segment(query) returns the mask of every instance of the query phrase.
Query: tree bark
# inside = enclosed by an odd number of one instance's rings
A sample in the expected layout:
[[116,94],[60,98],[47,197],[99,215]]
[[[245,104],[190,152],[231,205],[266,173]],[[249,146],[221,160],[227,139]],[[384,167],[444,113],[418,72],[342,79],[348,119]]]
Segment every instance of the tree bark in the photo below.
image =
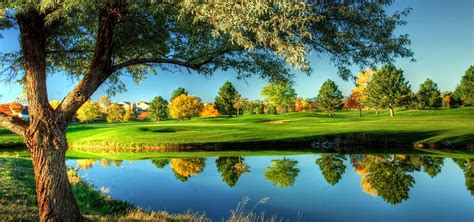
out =
[[31,134],[26,137],[27,147],[31,151],[34,169],[34,173],[36,182],[36,189],[40,221],[83,221],[83,218],[78,207],[71,189],[67,174],[65,158],[65,154],[67,150],[67,142],[65,132],[65,127],[54,124],[40,126],[37,131]]

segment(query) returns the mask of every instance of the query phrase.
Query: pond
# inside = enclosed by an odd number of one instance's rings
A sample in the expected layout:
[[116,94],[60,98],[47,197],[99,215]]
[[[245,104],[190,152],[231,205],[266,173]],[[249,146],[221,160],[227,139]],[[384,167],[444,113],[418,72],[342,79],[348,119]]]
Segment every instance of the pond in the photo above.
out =
[[293,221],[474,221],[474,159],[455,159],[424,155],[390,154],[377,155],[371,154],[354,154],[350,155],[328,154],[303,154],[286,156],[238,156],[121,161],[80,159],[67,161],[68,166],[78,169],[80,175],[93,184],[96,188],[108,193],[114,198],[130,202],[144,209],[165,210],[174,213],[182,213],[189,210],[203,212],[216,222],[229,217],[231,209],[235,209],[238,203],[248,198],[247,210],[255,206],[255,212],[264,212],[266,216],[277,216]]

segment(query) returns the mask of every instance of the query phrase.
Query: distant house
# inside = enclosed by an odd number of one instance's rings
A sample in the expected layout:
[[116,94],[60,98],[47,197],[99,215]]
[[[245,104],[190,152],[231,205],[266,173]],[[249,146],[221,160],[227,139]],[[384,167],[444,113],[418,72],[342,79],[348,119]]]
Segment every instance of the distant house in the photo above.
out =
[[123,101],[121,102],[116,103],[123,109],[126,110],[132,109],[131,110],[135,111],[135,103],[132,103]]
[[147,112],[149,108],[149,103],[144,101],[140,101],[136,103],[135,102],[136,109],[137,110],[135,110],[137,114],[139,114],[143,112]]

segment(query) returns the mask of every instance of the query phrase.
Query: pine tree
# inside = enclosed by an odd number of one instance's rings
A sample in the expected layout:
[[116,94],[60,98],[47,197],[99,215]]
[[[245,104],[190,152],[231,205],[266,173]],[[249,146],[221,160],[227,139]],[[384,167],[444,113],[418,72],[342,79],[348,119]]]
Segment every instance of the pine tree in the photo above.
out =
[[319,93],[317,97],[317,103],[320,109],[324,110],[329,113],[327,114],[332,117],[332,111],[340,108],[341,106],[343,97],[341,92],[333,81],[328,79],[323,84],[320,89]]
[[441,93],[440,92],[438,88],[436,83],[435,83],[430,79],[426,79],[420,86],[419,90],[416,95],[417,108],[421,109],[425,109],[426,107],[431,108],[436,108],[441,107],[442,103]]
[[149,108],[149,114],[150,118],[159,122],[159,121],[168,117],[168,102],[160,96],[156,96],[150,103]]
[[227,81],[226,81],[223,86],[219,88],[218,96],[216,96],[215,101],[215,105],[216,105],[219,112],[220,113],[232,117],[233,114],[236,113],[236,108],[234,108],[234,102],[238,94],[237,90],[234,87],[231,82]]

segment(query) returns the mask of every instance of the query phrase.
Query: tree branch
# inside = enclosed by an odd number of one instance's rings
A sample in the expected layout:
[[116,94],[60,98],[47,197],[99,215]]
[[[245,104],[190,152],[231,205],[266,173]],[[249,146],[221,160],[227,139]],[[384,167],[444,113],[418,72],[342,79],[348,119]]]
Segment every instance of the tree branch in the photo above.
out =
[[112,67],[112,72],[114,72],[127,67],[135,65],[146,64],[154,63],[155,64],[172,64],[177,65],[196,70],[200,69],[203,66],[210,63],[219,57],[234,50],[226,48],[210,54],[207,58],[203,60],[198,62],[193,62],[199,58],[192,58],[188,60],[184,60],[165,58],[140,58],[134,59],[121,63],[117,64]]
[[19,135],[23,137],[25,134],[25,130],[27,129],[28,125],[24,120],[20,118],[15,116],[11,116],[4,113],[0,112],[0,126],[5,128],[13,132],[14,133]]
[[63,100],[56,110],[57,118],[64,122],[68,122],[76,112],[92,95],[105,80],[110,77],[112,65],[113,45],[114,28],[118,21],[117,16],[110,8],[104,7],[99,10],[99,21],[96,42],[94,53],[91,63],[87,72],[81,81],[76,86]]

